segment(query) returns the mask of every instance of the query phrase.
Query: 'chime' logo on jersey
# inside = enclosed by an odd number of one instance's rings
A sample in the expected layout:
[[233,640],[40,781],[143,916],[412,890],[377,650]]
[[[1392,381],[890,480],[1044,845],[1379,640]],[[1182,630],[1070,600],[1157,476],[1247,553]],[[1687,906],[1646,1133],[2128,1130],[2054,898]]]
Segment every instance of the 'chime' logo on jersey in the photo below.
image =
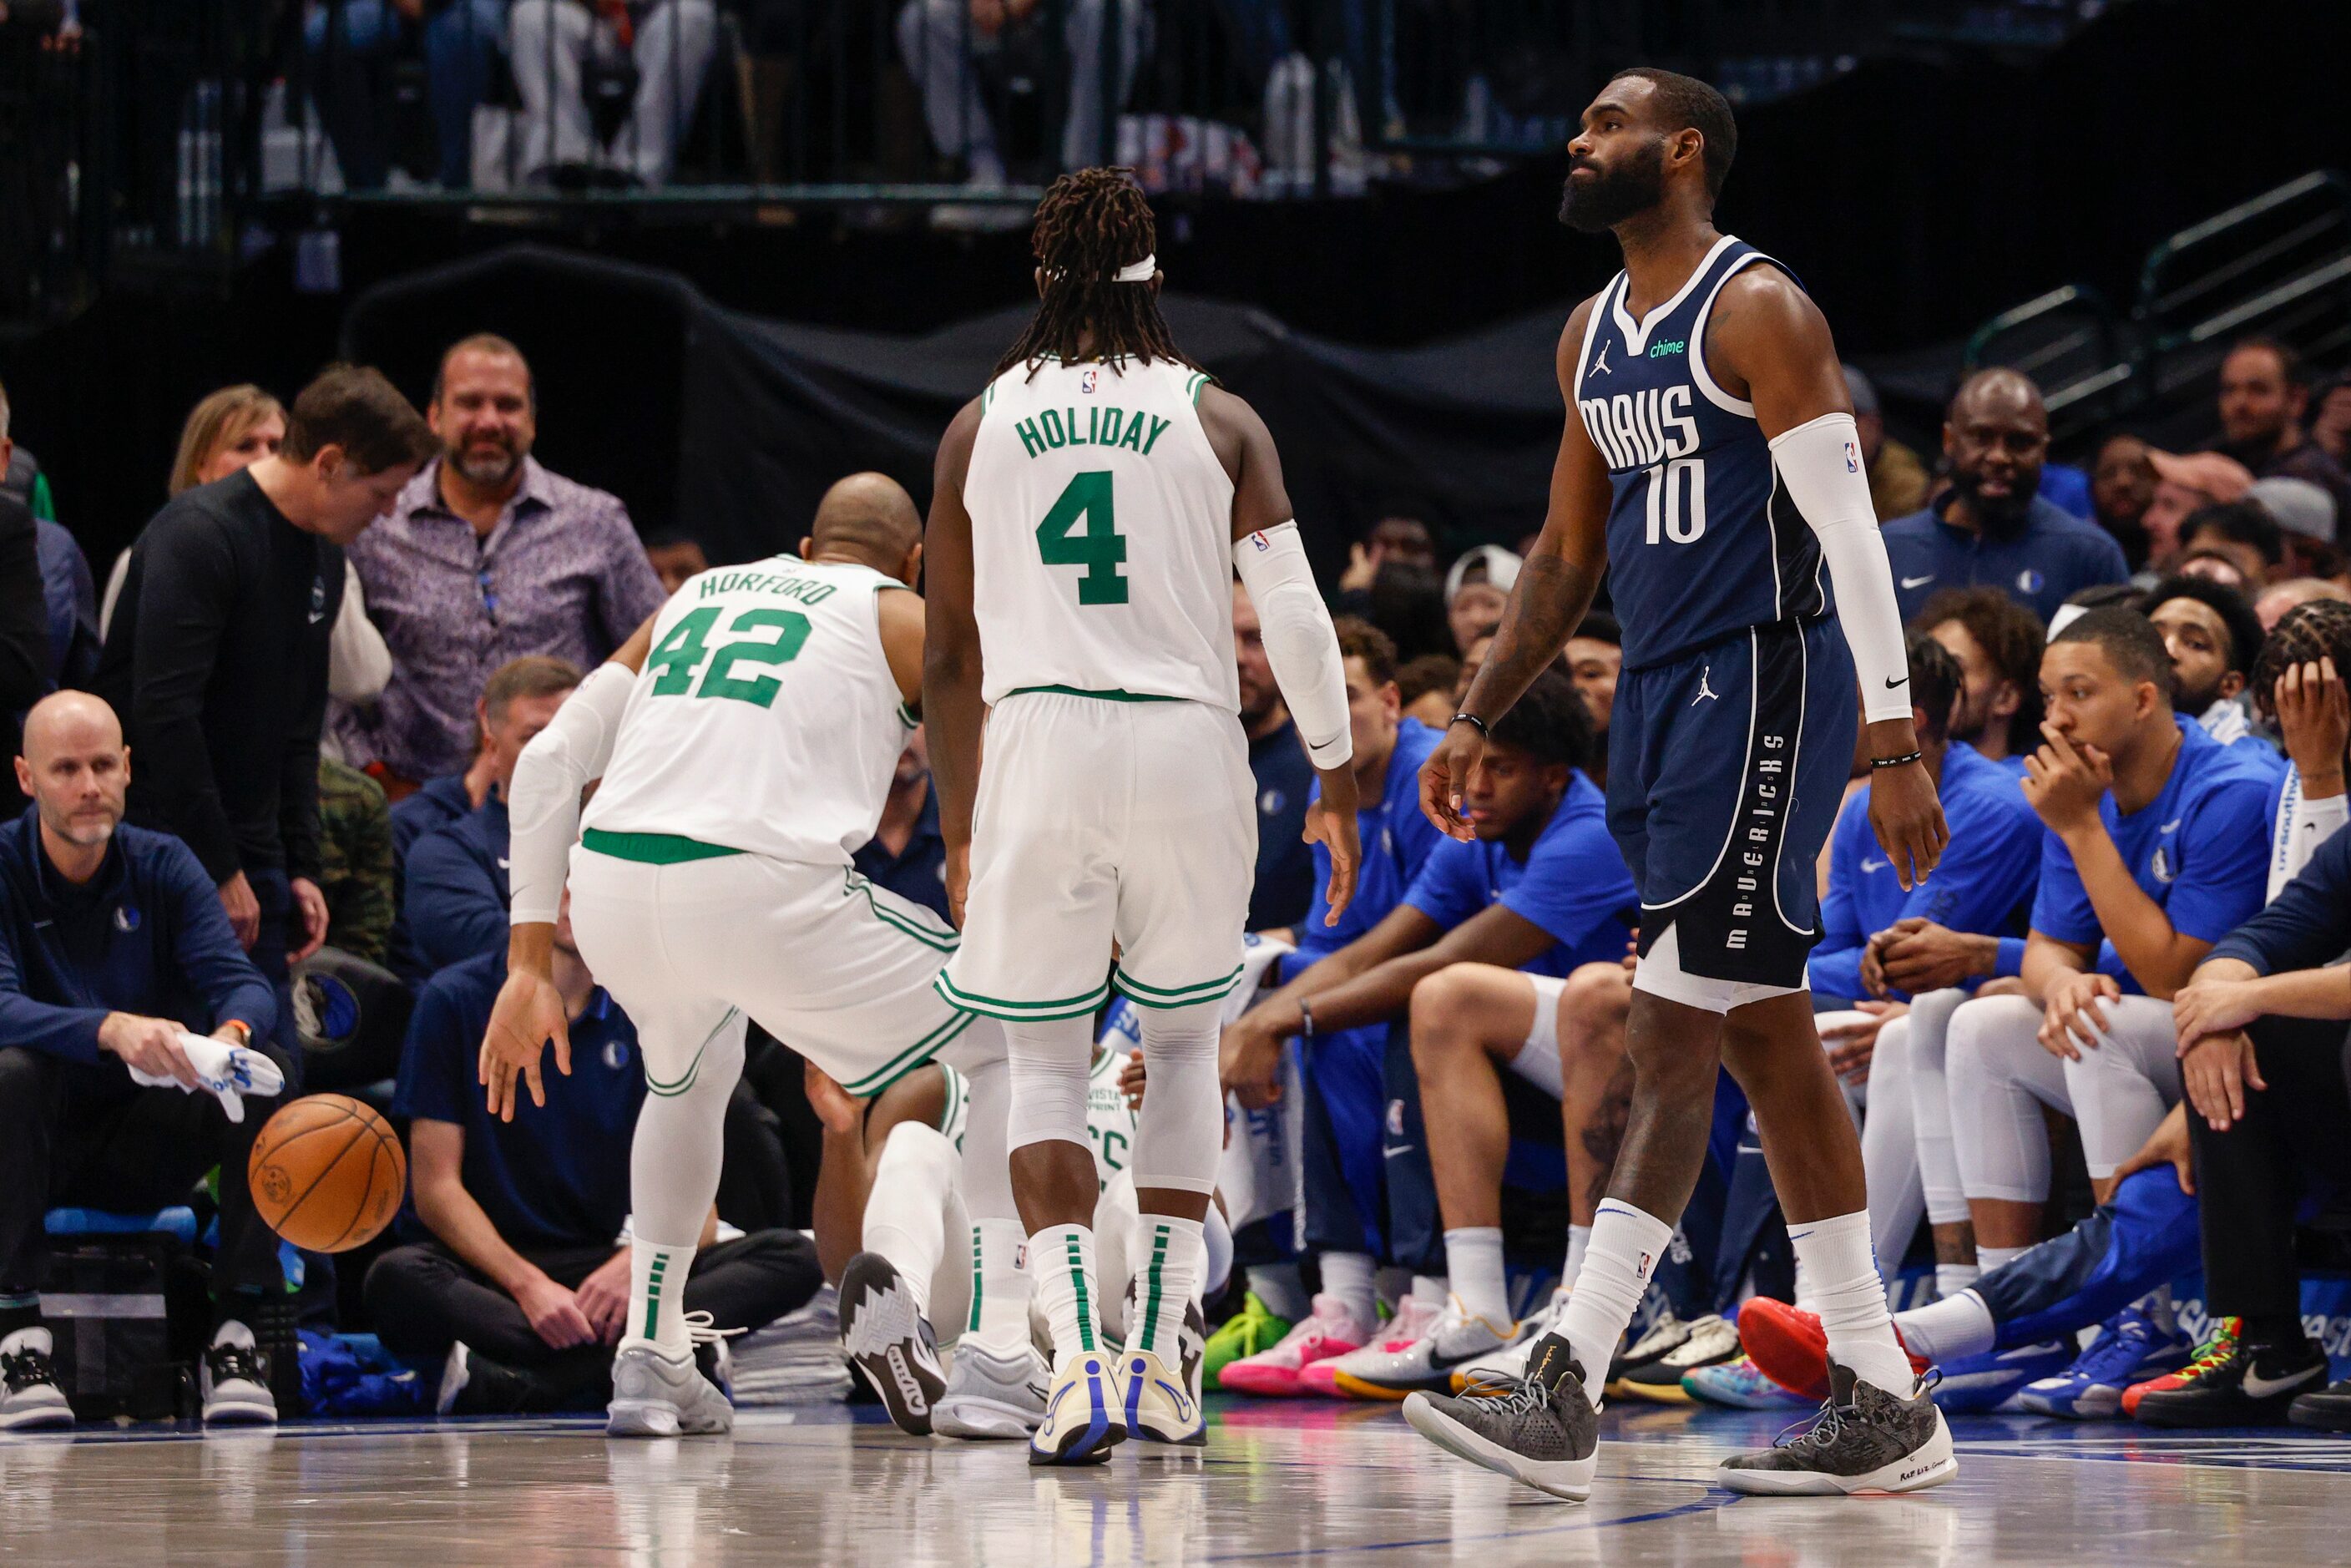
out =
[[1705,459],[1692,455],[1701,444],[1698,424],[1692,414],[1692,390],[1687,383],[1580,400],[1578,407],[1590,436],[1615,475],[1639,473],[1646,488],[1646,544],[1689,544],[1703,537],[1707,526]]

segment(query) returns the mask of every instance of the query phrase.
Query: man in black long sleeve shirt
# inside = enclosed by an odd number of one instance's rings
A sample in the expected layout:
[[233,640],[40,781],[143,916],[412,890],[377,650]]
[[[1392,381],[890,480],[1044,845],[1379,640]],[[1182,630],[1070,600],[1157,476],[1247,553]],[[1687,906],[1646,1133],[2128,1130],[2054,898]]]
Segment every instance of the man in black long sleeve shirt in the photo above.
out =
[[[24,501],[0,489],[0,711],[9,730],[0,739],[13,744],[20,716],[47,690],[48,652],[47,615],[39,562],[36,517]],[[5,473],[11,459],[10,413],[5,389],[0,389],[0,473]]]
[[2338,830],[2265,908],[2215,946],[2174,1000],[2199,1186],[2202,1257],[2220,1356],[2199,1355],[2196,1366],[2148,1385],[2137,1406],[2138,1419],[2173,1426],[2243,1425],[2286,1419],[2328,1429],[2351,1429],[2351,1382],[2324,1390],[2328,1356],[2304,1333],[2294,1247],[2295,1212],[2306,1184],[2351,1191],[2351,1099],[2343,1019],[2351,1017],[2351,970],[2335,963],[2351,946],[2351,831]]
[[289,960],[306,956],[323,941],[328,910],[319,888],[317,769],[330,631],[340,606],[344,574],[341,549],[380,517],[437,446],[421,415],[378,371],[339,365],[319,375],[295,401],[280,452],[228,478],[183,493],[152,520],[136,543],[99,669],[98,687],[121,716],[137,760],[130,802],[132,821],[176,833],[214,877],[235,935],[265,974],[282,986]]

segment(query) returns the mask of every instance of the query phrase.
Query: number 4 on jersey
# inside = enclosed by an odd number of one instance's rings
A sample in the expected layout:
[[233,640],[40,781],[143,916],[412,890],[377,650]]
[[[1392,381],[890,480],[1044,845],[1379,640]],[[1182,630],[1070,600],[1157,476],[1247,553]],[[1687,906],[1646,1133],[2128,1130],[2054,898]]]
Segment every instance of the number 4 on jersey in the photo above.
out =
[[1111,471],[1088,471],[1075,475],[1035,531],[1042,562],[1050,566],[1075,565],[1087,569],[1077,581],[1081,606],[1123,604],[1129,601],[1128,581],[1119,568],[1127,559],[1127,542],[1116,528]]

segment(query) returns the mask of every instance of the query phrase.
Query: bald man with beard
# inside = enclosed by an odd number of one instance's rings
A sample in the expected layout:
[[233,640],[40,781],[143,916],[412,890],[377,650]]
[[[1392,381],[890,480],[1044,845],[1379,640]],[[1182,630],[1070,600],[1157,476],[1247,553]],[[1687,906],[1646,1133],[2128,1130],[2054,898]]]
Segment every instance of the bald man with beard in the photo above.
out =
[[[71,1420],[47,1365],[52,1346],[37,1291],[47,1207],[62,1205],[146,1213],[182,1201],[207,1169],[219,1166],[220,1235],[212,1274],[217,1324],[203,1366],[206,1421],[274,1422],[269,1361],[255,1343],[265,1301],[285,1301],[276,1238],[256,1214],[245,1177],[252,1142],[275,1101],[229,1107],[199,1088],[185,1037],[199,1032],[271,1057],[290,1083],[294,1064],[266,1045],[277,1019],[274,991],[239,946],[211,876],[179,838],[122,824],[131,757],[112,708],[91,695],[65,691],[41,700],[27,714],[16,779],[34,802],[0,831],[0,1429]],[[133,1070],[167,1086],[142,1087]]]
[[2046,621],[2071,594],[2092,585],[2125,580],[2129,572],[2119,545],[2104,530],[2068,514],[2038,494],[2048,445],[2047,414],[2038,387],[2012,369],[1978,371],[1963,383],[1949,407],[1942,437],[1950,482],[1922,511],[1885,524],[1882,533],[1894,570],[1900,612],[1907,623],[1933,593],[1982,583],[2001,588]]

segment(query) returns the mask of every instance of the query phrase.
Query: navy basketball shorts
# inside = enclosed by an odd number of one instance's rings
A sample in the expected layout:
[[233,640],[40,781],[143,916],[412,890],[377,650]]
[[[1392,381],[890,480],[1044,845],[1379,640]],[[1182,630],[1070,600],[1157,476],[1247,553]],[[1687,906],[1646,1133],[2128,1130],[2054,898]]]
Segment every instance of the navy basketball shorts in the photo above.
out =
[[1609,827],[1635,879],[1643,904],[1636,987],[1717,1012],[1804,987],[1807,955],[1820,934],[1815,862],[1835,821],[1855,757],[1858,713],[1855,665],[1834,619],[1758,626],[1671,663],[1622,674],[1609,734]]

